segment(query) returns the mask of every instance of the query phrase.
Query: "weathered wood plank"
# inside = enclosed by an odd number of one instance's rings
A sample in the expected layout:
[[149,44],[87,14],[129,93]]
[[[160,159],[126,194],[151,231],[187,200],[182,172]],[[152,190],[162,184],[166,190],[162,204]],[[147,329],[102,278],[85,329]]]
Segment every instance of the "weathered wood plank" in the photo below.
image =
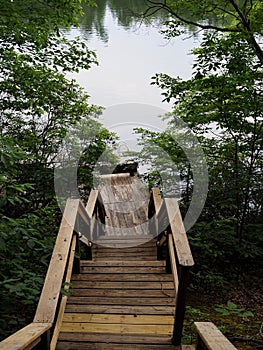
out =
[[114,324],[85,323],[67,323],[63,322],[61,329],[61,332],[68,332],[99,333],[109,333],[132,334],[158,334],[171,335],[173,329],[172,325],[158,325],[146,324],[142,325],[134,324],[126,324],[122,323]]
[[98,267],[132,267],[136,269],[138,268],[136,267],[145,267],[146,269],[149,267],[160,267],[164,268],[165,266],[165,261],[160,261],[155,260],[149,261],[146,262],[142,260],[140,261],[132,261],[126,260],[122,261],[116,260],[100,260],[102,261],[81,260],[80,264],[82,268],[83,267],[93,267],[91,266]]
[[82,305],[128,305],[132,306],[143,305],[147,306],[148,305],[154,305],[158,304],[158,306],[169,305],[174,305],[175,301],[174,298],[170,297],[157,298],[151,297],[130,297],[132,298],[126,297],[87,297],[71,296],[68,300],[67,304]]
[[75,222],[79,205],[79,200],[75,199],[68,199],[57,238],[56,241],[47,273],[37,309],[34,319],[34,322],[47,323],[53,323],[56,311],[56,309],[66,266],[72,239]]
[[[67,300],[67,296],[63,295],[61,299],[60,306],[58,314],[56,323],[55,325],[53,334],[50,346],[50,350],[55,350],[60,330],[62,323]],[[66,283],[69,283],[71,278],[73,268],[75,253],[76,248],[77,244],[77,238],[75,234],[72,239],[71,249],[70,254],[67,270],[65,280]],[[65,285],[63,289],[68,290],[69,289],[69,285]]]
[[52,325],[51,323],[31,323],[7,338],[0,342],[0,349],[3,350],[20,350],[27,349],[32,344],[53,326]]
[[[140,261],[142,260],[141,256],[137,256],[137,257],[132,255],[125,257],[125,255],[117,256],[111,255],[113,256],[107,258],[111,259],[112,258],[115,260],[123,261],[126,257],[126,260],[133,260]],[[151,254],[149,255],[145,255],[144,258],[145,261],[150,261],[152,260],[154,256]],[[104,255],[106,256],[100,256],[94,257],[94,260],[97,261],[106,260],[104,259],[108,256]]]
[[75,313],[97,313],[101,314],[102,313],[114,314],[118,313],[119,314],[132,314],[137,315],[141,314],[156,315],[174,315],[175,307],[168,305],[164,306],[154,305],[143,306],[115,305],[84,305],[80,304],[80,305],[67,304],[66,308],[66,312]]
[[[102,343],[111,343],[134,344],[161,344],[170,345],[171,341],[170,336],[164,335],[157,335],[151,334],[153,335],[131,334],[113,334],[91,333],[86,333],[78,332],[77,335],[79,341],[83,341],[93,343],[93,342]],[[76,333],[72,332],[62,332],[59,339],[64,340],[71,341],[76,339]]]
[[212,322],[195,322],[194,324],[198,333],[199,336],[207,348],[209,350],[235,350],[236,348],[221,332]]
[[173,242],[173,238],[171,234],[169,234],[168,237],[168,244],[170,259],[172,271],[173,279],[174,279],[175,291],[177,295],[178,290],[179,282],[177,270],[176,261],[175,255]]
[[[136,255],[133,253],[128,252],[124,253],[120,253],[112,252],[113,253],[102,252],[98,254],[97,255],[95,251],[93,257],[94,261],[101,260],[109,259],[110,260],[120,260],[118,261],[129,260],[140,261],[144,260],[151,261],[153,260],[155,256],[153,252],[151,251],[143,251],[139,253],[141,254]],[[143,258],[142,260],[142,256],[143,254]]]
[[160,209],[161,205],[163,200],[161,195],[160,190],[159,188],[152,188],[152,190],[153,200],[156,212]]
[[74,288],[78,289],[82,288],[87,289],[87,288],[106,289],[122,289],[126,290],[135,289],[154,289],[165,290],[169,289],[170,290],[174,290],[174,282],[172,281],[149,281],[151,282],[145,281],[129,281],[129,283],[121,281],[92,281],[92,282],[88,280],[84,281],[78,279],[77,281],[74,276],[71,280],[71,284],[72,283]]
[[92,217],[98,196],[99,191],[94,189],[92,189],[89,195],[88,200],[86,207],[87,212],[90,217]]
[[150,273],[148,274],[155,273],[164,273],[166,269],[162,266],[148,266],[145,264],[147,266],[136,266],[136,268],[133,266],[89,266],[91,267],[85,266],[81,267],[81,273],[88,274],[93,274],[110,273],[121,274],[128,273],[132,273],[136,272],[137,274],[140,273]]
[[183,266],[188,266],[190,267],[194,265],[194,263],[189,244],[181,216],[179,207],[176,199],[172,198],[166,198],[165,200],[168,216],[173,237],[179,264]]
[[[110,254],[114,255],[114,254],[118,255],[119,254],[127,254],[127,253],[135,255],[133,256],[137,256],[141,253],[150,253],[155,252],[156,248],[156,247],[149,245],[151,246],[147,246],[141,245],[142,246],[129,247],[119,248],[115,249],[107,247],[102,247],[93,249],[94,254],[104,254],[102,253]],[[143,258],[143,255],[140,257]]]
[[128,241],[138,242],[138,245],[143,245],[152,244],[152,245],[156,244],[156,239],[154,239],[153,235],[147,232],[143,232],[142,234],[138,234],[134,231],[130,233],[120,231],[120,233],[115,235],[111,234],[111,235],[107,233],[103,237],[99,237],[96,241],[96,243],[95,248],[97,244],[99,247],[104,245],[102,244],[105,242],[110,241],[114,243],[118,243],[120,241],[124,240],[124,239]]
[[173,325],[173,316],[147,315],[132,315],[110,314],[97,314],[75,313],[68,313],[63,316],[63,322],[72,323],[97,323],[104,324],[102,323],[111,324],[116,324],[121,323],[125,324],[150,325]]
[[123,350],[125,345],[125,350],[134,350],[138,349],[143,350],[195,350],[195,346],[188,346],[176,347],[170,344],[157,345],[155,344],[135,344],[133,343],[124,345],[123,343],[119,344],[115,343],[97,343],[65,342],[60,342],[58,348],[57,346],[57,350],[88,350],[92,349],[103,350]]
[[88,296],[119,297],[129,297],[127,296],[134,297],[156,297],[160,298],[165,297],[175,297],[175,293],[174,289],[159,290],[153,289],[105,289],[85,288],[79,289],[73,288],[70,293],[74,296],[80,296],[78,297]]
[[[151,254],[155,253],[155,249],[151,247],[145,248],[137,248],[138,251],[136,253],[136,247],[132,247],[134,248],[121,249],[119,249],[119,251],[112,250],[107,248],[102,248],[101,251],[94,250],[94,256],[99,257],[105,256],[112,257],[117,256],[115,257],[122,256],[131,256],[140,258],[140,260],[143,260],[143,257],[146,255],[153,255]],[[155,258],[151,259],[154,260],[154,259]],[[110,259],[113,260],[115,259]]]
[[142,246],[149,247],[155,247],[156,243],[152,241],[152,236],[143,235],[143,236],[136,237],[129,239],[131,238],[125,237],[121,237],[118,239],[111,239],[111,238],[95,240],[94,243],[97,245],[94,245],[94,250],[102,248],[121,249],[123,249],[129,247],[138,247]]
[[166,282],[173,281],[173,279],[172,275],[162,274],[136,274],[138,273],[130,274],[111,274],[107,273],[109,274],[98,274],[100,275],[86,274],[74,275],[74,280],[82,281],[89,280],[90,282],[95,281],[112,281],[110,282],[117,281],[124,282],[135,281],[140,282],[138,281],[153,282],[157,281],[161,282],[168,281]]

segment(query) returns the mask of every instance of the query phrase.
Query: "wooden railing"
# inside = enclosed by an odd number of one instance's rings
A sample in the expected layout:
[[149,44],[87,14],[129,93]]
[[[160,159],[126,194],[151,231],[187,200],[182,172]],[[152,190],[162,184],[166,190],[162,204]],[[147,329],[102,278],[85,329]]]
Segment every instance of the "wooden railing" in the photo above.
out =
[[91,245],[92,239],[96,233],[96,221],[100,218],[103,222],[103,207],[99,199],[98,191],[93,190],[90,195],[86,209],[80,200],[76,199],[68,199],[66,205],[55,244],[38,305],[33,322],[4,340],[0,344],[0,350],[49,349],[55,349],[61,323],[67,299],[66,293],[61,294],[61,288],[68,289],[72,272],[78,273],[80,270],[80,259],[75,255],[79,248],[79,240],[85,243],[87,247],[90,251],[89,258],[91,258]]
[[149,207],[149,217],[151,225],[151,228],[157,236],[157,259],[161,259],[163,247],[166,247],[166,272],[173,274],[176,296],[176,307],[172,341],[173,345],[180,345],[182,336],[183,324],[185,312],[186,294],[187,283],[190,269],[194,264],[190,248],[178,205],[177,200],[173,198],[167,198],[163,199],[158,188],[153,188],[151,192]]
[[195,322],[194,324],[197,331],[198,336],[198,340],[196,350],[222,350],[220,349],[229,350],[237,350],[237,349],[220,331],[212,322]]

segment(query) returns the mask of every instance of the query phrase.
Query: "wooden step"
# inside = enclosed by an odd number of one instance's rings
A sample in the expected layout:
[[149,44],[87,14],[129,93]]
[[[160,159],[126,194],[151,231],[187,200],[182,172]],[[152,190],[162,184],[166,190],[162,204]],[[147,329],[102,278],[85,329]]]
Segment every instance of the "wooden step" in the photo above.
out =
[[73,277],[72,282],[74,285],[74,281],[91,281],[89,282],[97,281],[126,282],[134,282],[132,281],[141,282],[155,282],[157,281],[164,282],[162,281],[171,282],[173,281],[172,275],[170,274],[152,273],[148,274],[144,273],[125,273],[121,274],[117,273],[105,273],[95,274],[89,273],[85,274],[83,273],[79,275],[74,275],[74,279]]
[[145,289],[102,289],[88,288],[78,289],[75,288],[71,289],[71,296],[87,297],[89,296],[92,297],[96,296],[99,297],[115,297],[113,298],[122,297],[151,297],[155,298],[156,297],[160,298],[167,297],[175,297],[175,293],[174,289],[167,290]]
[[67,302],[58,343],[57,349],[73,350],[92,349],[176,349],[171,343],[174,320],[175,306],[175,292],[172,274],[165,274],[165,261],[157,261],[156,240],[148,235],[149,240],[143,241],[145,237],[141,239],[137,237],[111,237],[106,235],[99,238],[92,248],[93,261],[81,261],[81,273],[72,276],[71,281],[73,288]]
[[[118,343],[94,343],[68,342],[60,342],[57,348],[59,350],[88,350],[92,349],[92,350],[96,349],[103,350],[124,350],[124,344],[122,343],[116,344]],[[196,348],[195,346],[191,345],[174,346],[170,343],[158,345],[154,344],[136,344],[132,343],[130,344],[125,344],[125,350],[138,350],[136,349],[145,350],[195,350]]]
[[76,322],[79,323],[88,323],[111,324],[119,324],[123,323],[128,324],[145,325],[173,325],[173,316],[147,315],[135,315],[105,314],[97,314],[75,313],[66,313],[63,318],[63,322],[72,323]]
[[130,334],[114,334],[90,333],[78,332],[78,342],[75,337],[74,338],[75,333],[65,332],[61,334],[61,340],[57,347],[58,350],[82,350],[90,349],[117,350],[130,349],[128,350],[139,349],[143,350],[145,349],[152,350],[150,349],[177,350],[195,350],[195,346],[191,345],[173,346],[171,343],[171,337],[166,335],[152,335]]
[[66,309],[66,313],[97,313],[102,314],[100,313],[111,314],[120,314],[143,315],[174,315],[175,311],[175,307],[172,305],[158,306],[160,305],[149,305],[145,306],[139,305],[134,306],[126,305],[88,305],[78,304],[80,305],[72,304],[67,304]]
[[100,254],[105,253],[114,254],[118,254],[133,253],[134,255],[138,255],[141,253],[148,252],[152,252],[156,254],[156,247],[154,246],[149,245],[145,246],[146,245],[139,245],[141,246],[129,247],[118,248],[104,247],[99,247],[93,248],[93,254]]
[[98,267],[101,266],[106,267],[110,266],[116,267],[118,266],[123,267],[127,266],[128,267],[135,267],[133,268],[141,267],[145,267],[146,269],[150,266],[151,267],[162,267],[164,268],[166,264],[164,260],[157,260],[147,261],[147,264],[144,260],[140,261],[125,260],[121,261],[117,260],[102,260],[98,261],[92,260],[81,260],[80,263],[81,267],[92,266]]
[[122,274],[133,273],[136,271],[137,275],[139,273],[150,273],[148,274],[155,273],[164,273],[165,268],[162,266],[151,266],[147,267],[139,266],[133,267],[135,266],[82,266],[81,269],[81,273],[86,274],[100,274],[104,273],[115,274]]
[[129,324],[124,322],[118,323],[101,323],[67,322],[63,322],[61,332],[72,332],[79,333],[77,332],[88,333],[92,333],[113,334],[117,333],[122,334],[145,334],[149,335],[154,334],[159,334],[168,335],[172,336],[173,325],[171,324],[166,325],[160,324],[156,325],[150,324]]
[[95,244],[100,247],[120,248],[130,247],[145,246],[149,246],[156,247],[156,243],[154,242],[153,244],[152,239],[152,237],[148,238],[141,238],[131,239],[127,238],[117,239],[113,239],[107,238],[109,239],[103,239],[95,240],[94,243]]
[[121,254],[123,255],[117,254],[119,255],[113,254],[105,254],[93,255],[93,259],[96,261],[104,260],[108,258],[108,259],[112,259],[121,261],[126,260],[130,260],[135,261],[133,260],[139,261],[143,261],[141,260],[147,261],[154,260],[152,259],[156,256],[153,253],[149,254],[145,254],[143,260],[141,256],[134,256],[134,254],[130,254],[128,253],[126,254]]
[[142,305],[154,305],[158,304],[159,306],[166,305],[174,305],[174,301],[173,298],[168,296],[160,298],[156,297],[142,297],[138,295],[134,297],[106,297],[101,298],[101,296],[89,297],[71,296],[68,300],[68,304],[72,304],[77,305],[81,304],[86,305],[129,305],[133,306]]
[[134,281],[129,281],[129,283],[121,281],[92,281],[80,279],[80,278],[76,279],[74,275],[71,281],[74,289],[85,289],[89,288],[104,289],[126,290],[135,289],[142,289],[142,290],[146,289],[169,290],[174,290],[174,281],[138,281],[140,282]]
[[[123,344],[123,348],[126,349],[126,344],[151,345],[171,345],[171,337],[166,335],[153,335],[131,334],[121,334],[103,333],[105,334],[97,333],[92,333],[78,332],[78,342],[85,342],[86,344],[93,343],[97,343],[99,344],[104,343],[108,344],[108,349],[111,350],[110,343],[119,343]],[[76,333],[72,332],[60,332],[60,339],[63,341],[69,341],[73,342],[76,341]],[[96,350],[96,347],[92,348]],[[59,349],[59,347],[56,348]]]

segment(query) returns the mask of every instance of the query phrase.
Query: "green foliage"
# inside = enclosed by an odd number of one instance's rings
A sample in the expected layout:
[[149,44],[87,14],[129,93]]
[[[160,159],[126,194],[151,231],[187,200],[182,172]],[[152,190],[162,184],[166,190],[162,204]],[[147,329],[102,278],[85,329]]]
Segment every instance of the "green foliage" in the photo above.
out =
[[263,131],[262,126],[263,114],[262,85],[262,72],[260,60],[242,33],[221,34],[217,33],[205,33],[200,47],[194,50],[195,58],[192,77],[188,80],[183,80],[179,77],[173,78],[165,74],[158,74],[153,79],[153,83],[159,86],[166,102],[174,101],[174,112],[167,115],[170,125],[168,132],[160,134],[138,129],[143,147],[142,155],[148,160],[151,167],[151,173],[157,175],[170,172],[169,161],[166,169],[164,158],[158,157],[150,143],[160,146],[177,166],[177,173],[184,184],[181,199],[181,207],[183,214],[187,210],[194,184],[189,161],[173,140],[168,138],[169,130],[177,129],[179,116],[198,138],[205,154],[209,172],[209,190],[205,207],[197,224],[188,232],[196,263],[192,285],[195,289],[199,286],[221,290],[227,287],[231,280],[240,278],[242,272],[248,271],[256,276],[257,264],[261,265],[263,253],[260,223],[262,219],[262,145]]
[[198,308],[195,308],[191,306],[187,305],[186,308],[186,313],[184,323],[183,333],[182,344],[191,344],[196,343],[197,339],[196,338],[196,330],[194,326],[194,322],[198,322],[205,321],[209,318],[209,315]]
[[71,294],[70,288],[73,288],[73,284],[69,282],[64,282],[61,289],[61,294],[64,296],[69,297]]
[[[69,1],[55,0],[44,0],[40,2],[35,0],[23,1],[14,1],[4,0],[2,3],[2,9],[0,16],[0,37],[4,39],[7,42],[15,44],[24,44],[33,43],[36,45],[45,45],[47,40],[49,39],[49,35],[55,31],[58,32],[61,27],[65,28],[70,26],[73,24],[77,25],[78,23],[80,14],[82,14],[82,1],[80,0]],[[91,0],[85,1],[89,5],[94,5],[95,1]]]
[[[56,235],[61,214],[56,202],[54,190],[54,169],[56,165],[56,157],[64,138],[72,127],[82,120],[87,121],[85,126],[91,134],[93,126],[99,131],[92,143],[92,167],[100,155],[101,150],[113,141],[113,135],[103,128],[96,119],[101,109],[88,103],[88,94],[72,79],[66,77],[66,73],[77,72],[81,69],[89,69],[92,64],[97,64],[95,53],[89,50],[85,41],[78,38],[71,40],[66,37],[65,28],[77,23],[81,12],[81,1],[48,1],[39,2],[35,1],[4,1],[0,17],[0,161],[0,273],[1,301],[0,311],[1,337],[21,326],[21,322],[30,321],[41,290]],[[88,151],[85,157],[85,166],[89,168]],[[91,182],[88,182],[86,190],[90,190]],[[84,174],[80,176],[80,181],[85,181]],[[19,311],[20,319],[13,315]],[[94,4],[94,0],[87,3]]]
[[228,300],[227,305],[216,305],[215,310],[225,316],[231,315],[236,315],[240,317],[254,317],[254,315],[252,312],[248,311],[246,311],[242,308],[238,308],[238,306],[234,303]]
[[162,31],[168,38],[181,34],[182,30],[182,26],[187,26],[192,29],[201,30],[208,30],[213,32],[232,33],[236,33],[241,34],[249,46],[253,49],[259,60],[263,63],[263,53],[260,41],[263,33],[262,26],[263,7],[261,0],[243,1],[245,2],[232,0],[223,2],[212,0],[205,0],[197,2],[193,0],[172,0],[160,2],[148,0],[149,7],[156,10],[160,9],[168,11],[170,16],[166,23],[167,29]]
[[[58,231],[58,221],[53,215],[57,212],[56,207],[49,206],[39,210],[35,213],[25,214],[19,218],[11,218],[0,214],[0,229],[1,233],[0,246],[0,282],[1,290],[0,323],[3,325],[1,329],[0,336],[4,338],[9,330],[23,326],[26,319],[30,322],[32,315],[23,310],[29,310],[36,305],[41,291],[55,238],[54,232]],[[16,313],[16,309],[20,309],[19,315],[22,320],[25,314],[25,321],[10,317]]]

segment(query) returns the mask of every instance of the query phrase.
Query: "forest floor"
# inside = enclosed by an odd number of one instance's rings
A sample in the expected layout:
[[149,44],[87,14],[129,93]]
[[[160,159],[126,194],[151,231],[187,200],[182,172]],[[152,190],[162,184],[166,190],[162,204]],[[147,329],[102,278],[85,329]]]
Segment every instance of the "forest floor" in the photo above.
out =
[[[263,328],[262,324],[263,320],[263,286],[255,286],[252,288],[241,288],[238,284],[222,294],[211,290],[208,292],[191,290],[188,292],[185,324],[184,331],[184,342],[187,344],[196,343],[196,335],[193,321],[212,321],[230,341],[240,350],[263,350]],[[229,301],[235,304],[237,309],[229,312],[227,304]],[[215,309],[217,305],[222,305],[226,314],[219,312]],[[242,313],[249,311],[253,313],[253,316],[243,317]],[[243,308],[244,311],[237,311]]]

